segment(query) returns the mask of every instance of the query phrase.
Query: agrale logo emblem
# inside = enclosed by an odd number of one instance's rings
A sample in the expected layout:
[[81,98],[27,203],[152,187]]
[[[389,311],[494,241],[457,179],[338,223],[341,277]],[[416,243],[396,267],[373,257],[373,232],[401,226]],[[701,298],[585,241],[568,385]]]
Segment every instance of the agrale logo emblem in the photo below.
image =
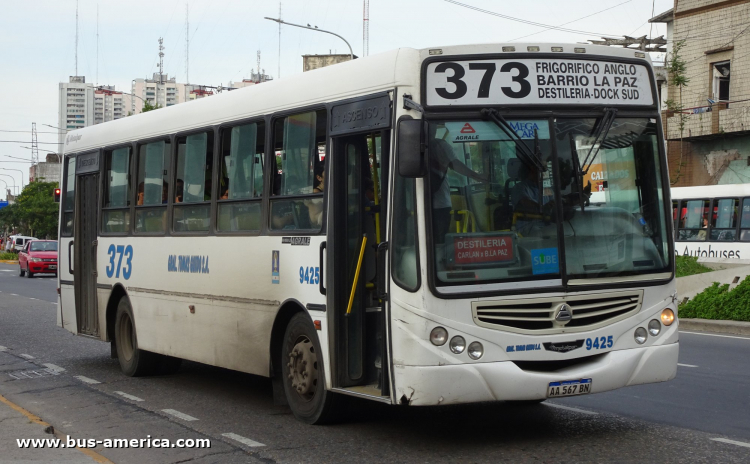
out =
[[470,133],[474,133],[476,132],[474,128],[467,122],[460,131],[460,133],[465,134]]
[[555,319],[557,322],[561,322],[565,323],[569,322],[572,318],[572,313],[571,308],[566,304],[564,303],[559,306],[555,312]]

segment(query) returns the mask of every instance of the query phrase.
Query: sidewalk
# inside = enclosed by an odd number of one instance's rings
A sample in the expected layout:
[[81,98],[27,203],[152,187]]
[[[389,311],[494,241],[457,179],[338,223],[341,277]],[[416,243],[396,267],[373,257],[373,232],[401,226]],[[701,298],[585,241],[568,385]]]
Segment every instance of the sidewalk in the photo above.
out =
[[0,463],[15,462],[95,463],[111,462],[107,460],[94,459],[78,449],[60,449],[40,448],[34,449],[30,448],[20,449],[16,440],[26,438],[35,439],[43,439],[66,438],[61,434],[55,435],[45,432],[49,425],[38,417],[0,396]]

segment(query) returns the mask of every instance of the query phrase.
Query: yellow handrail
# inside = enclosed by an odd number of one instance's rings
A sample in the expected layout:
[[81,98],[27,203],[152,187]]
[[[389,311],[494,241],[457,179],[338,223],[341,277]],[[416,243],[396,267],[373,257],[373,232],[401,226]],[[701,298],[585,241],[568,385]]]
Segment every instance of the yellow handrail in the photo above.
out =
[[363,236],[362,244],[355,273],[354,281],[353,282],[349,300],[346,315],[350,314],[353,303],[354,298],[359,277],[367,240],[366,233]]

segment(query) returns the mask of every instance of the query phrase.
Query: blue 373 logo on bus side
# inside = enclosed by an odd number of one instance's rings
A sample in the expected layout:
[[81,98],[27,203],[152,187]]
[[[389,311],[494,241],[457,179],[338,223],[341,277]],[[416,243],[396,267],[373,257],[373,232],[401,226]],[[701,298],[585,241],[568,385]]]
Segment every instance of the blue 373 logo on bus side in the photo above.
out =
[[[121,273],[124,279],[128,280],[131,276],[132,268],[133,249],[131,245],[117,245],[111,244],[108,249],[109,263],[105,270],[108,278],[114,277],[119,278]],[[123,267],[123,257],[125,262]]]

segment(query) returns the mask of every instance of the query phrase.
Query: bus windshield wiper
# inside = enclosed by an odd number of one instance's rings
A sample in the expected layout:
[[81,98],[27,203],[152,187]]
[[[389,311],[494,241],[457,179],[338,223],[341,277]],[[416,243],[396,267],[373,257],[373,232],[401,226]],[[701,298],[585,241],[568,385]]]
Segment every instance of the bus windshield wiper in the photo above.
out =
[[618,111],[616,108],[604,108],[604,115],[599,119],[598,124],[595,126],[593,136],[594,136],[594,140],[589,151],[584,160],[580,165],[580,170],[581,178],[586,175],[609,131]]
[[547,167],[541,160],[539,154],[538,145],[534,148],[538,153],[533,153],[506,120],[495,109],[485,108],[480,112],[484,119],[490,119],[513,141],[520,147],[519,156],[520,160],[529,167],[535,167],[538,172],[547,172]]

